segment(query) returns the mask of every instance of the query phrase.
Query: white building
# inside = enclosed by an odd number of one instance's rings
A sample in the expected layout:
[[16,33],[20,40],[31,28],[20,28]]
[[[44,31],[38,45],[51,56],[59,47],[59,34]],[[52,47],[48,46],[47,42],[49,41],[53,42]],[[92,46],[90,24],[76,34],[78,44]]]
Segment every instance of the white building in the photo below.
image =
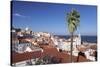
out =
[[[71,48],[71,39],[66,40],[68,41],[62,41],[58,42],[58,48],[66,51],[70,51],[71,50],[70,46]],[[73,42],[73,55],[77,56],[78,54],[77,45],[81,45],[81,38],[80,33],[78,36],[74,37]]]
[[42,51],[43,53],[43,49],[35,46],[30,43],[22,43],[20,44],[15,44],[13,47],[13,51],[17,52],[18,53],[30,52],[37,51]]
[[15,44],[13,48],[14,50],[13,51],[20,53],[21,53],[25,52],[26,48],[30,46],[32,46],[32,44],[30,43],[23,43],[21,44]]
[[58,46],[58,39],[53,37],[54,36],[51,36],[51,40],[52,40],[54,46]]
[[32,30],[27,27],[25,29],[25,33],[27,34],[31,34],[31,32]]

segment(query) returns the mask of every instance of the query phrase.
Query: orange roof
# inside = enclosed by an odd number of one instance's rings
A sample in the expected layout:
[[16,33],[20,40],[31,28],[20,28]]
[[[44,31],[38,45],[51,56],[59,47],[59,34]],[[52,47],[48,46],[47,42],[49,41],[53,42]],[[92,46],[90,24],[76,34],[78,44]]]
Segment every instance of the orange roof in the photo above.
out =
[[32,59],[34,57],[39,58],[37,57],[41,57],[41,51],[36,51],[34,52],[27,52],[19,54],[19,53],[12,52],[11,56],[12,54],[12,60],[11,58],[12,61],[10,62],[15,63],[22,61],[29,60],[27,59]]
[[[47,55],[57,57],[55,58],[60,58],[61,59],[61,63],[70,63],[71,56],[69,54],[68,55],[66,51],[64,52],[58,52],[56,48],[52,46],[48,45],[40,45],[41,48],[43,48],[43,53],[39,52],[30,52],[21,54],[13,53],[12,54],[12,63],[14,63],[25,60],[33,58],[33,56],[39,57],[43,57]],[[90,61],[85,58],[81,57],[80,57],[79,60],[79,62],[83,62]],[[73,56],[73,61],[76,62],[77,62],[77,57],[75,56]]]

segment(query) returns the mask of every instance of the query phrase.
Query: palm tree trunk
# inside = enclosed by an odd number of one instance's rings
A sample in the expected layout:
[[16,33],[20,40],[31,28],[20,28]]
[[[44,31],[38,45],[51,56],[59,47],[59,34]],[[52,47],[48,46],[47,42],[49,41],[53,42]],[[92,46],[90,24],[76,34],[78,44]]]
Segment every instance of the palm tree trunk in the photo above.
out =
[[71,62],[73,62],[73,56],[72,58],[73,50],[73,31],[71,34],[71,48],[70,46],[71,52],[70,50],[71,54]]

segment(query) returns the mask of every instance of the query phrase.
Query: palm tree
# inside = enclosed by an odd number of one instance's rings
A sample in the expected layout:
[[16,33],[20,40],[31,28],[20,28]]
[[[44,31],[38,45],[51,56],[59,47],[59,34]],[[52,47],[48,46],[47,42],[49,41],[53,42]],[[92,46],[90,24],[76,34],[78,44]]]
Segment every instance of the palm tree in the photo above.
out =
[[75,31],[76,31],[78,26],[79,26],[80,22],[80,16],[79,12],[76,12],[78,11],[74,9],[73,8],[71,12],[67,13],[67,17],[66,20],[67,18],[68,29],[71,35],[71,52],[70,50],[71,54],[71,63],[73,59],[72,58],[73,46],[73,35]]

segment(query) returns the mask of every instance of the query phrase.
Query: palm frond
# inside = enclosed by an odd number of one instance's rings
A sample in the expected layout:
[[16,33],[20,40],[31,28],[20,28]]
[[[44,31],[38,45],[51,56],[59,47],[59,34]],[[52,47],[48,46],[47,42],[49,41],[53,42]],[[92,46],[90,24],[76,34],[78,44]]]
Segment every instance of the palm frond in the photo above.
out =
[[75,32],[73,31],[77,30],[78,25],[79,27],[80,20],[80,16],[79,12],[77,12],[74,8],[71,12],[67,13],[67,19],[69,32]]

